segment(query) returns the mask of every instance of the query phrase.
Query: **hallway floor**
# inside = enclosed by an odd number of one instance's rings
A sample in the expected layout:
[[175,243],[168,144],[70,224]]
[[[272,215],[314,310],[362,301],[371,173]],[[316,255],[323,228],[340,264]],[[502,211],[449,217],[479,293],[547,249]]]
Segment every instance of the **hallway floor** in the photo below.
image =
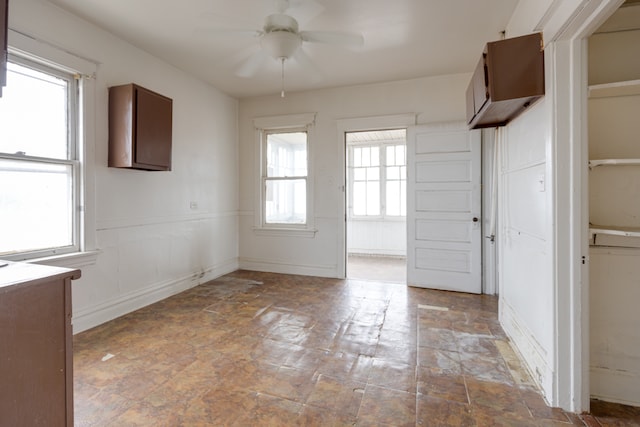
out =
[[406,284],[407,260],[403,257],[381,256],[374,256],[353,254],[349,254],[347,260],[347,277],[350,279],[371,280],[401,284]]
[[497,298],[418,289],[393,284],[238,271],[74,336],[75,426],[433,426],[504,426],[640,425],[640,411],[619,405],[595,404],[596,416],[579,416],[547,407],[511,348],[497,320]]

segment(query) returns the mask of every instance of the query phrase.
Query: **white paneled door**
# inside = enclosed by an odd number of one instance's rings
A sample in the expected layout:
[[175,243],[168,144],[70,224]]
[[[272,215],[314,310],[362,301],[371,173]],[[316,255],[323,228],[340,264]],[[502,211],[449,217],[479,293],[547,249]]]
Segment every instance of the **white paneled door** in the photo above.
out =
[[480,130],[469,131],[465,124],[439,124],[409,127],[407,141],[407,232],[407,283],[411,286],[474,293],[482,293],[481,275],[481,147]]

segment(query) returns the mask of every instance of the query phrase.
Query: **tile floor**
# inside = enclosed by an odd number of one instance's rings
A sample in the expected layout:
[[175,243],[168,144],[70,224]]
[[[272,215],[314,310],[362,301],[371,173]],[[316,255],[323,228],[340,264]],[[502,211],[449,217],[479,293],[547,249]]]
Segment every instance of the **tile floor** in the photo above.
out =
[[74,339],[75,426],[499,426],[640,425],[640,409],[595,402],[593,415],[578,416],[547,407],[519,362],[497,321],[497,298],[409,288],[395,284],[238,271],[77,335]]

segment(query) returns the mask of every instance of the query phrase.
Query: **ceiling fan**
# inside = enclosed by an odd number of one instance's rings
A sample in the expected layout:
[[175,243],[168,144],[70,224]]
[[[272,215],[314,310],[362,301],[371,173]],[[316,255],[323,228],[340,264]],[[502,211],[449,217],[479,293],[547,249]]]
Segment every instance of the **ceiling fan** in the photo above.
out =
[[327,31],[301,31],[298,22],[292,15],[296,8],[306,5],[314,7],[316,11],[324,8],[314,0],[275,0],[275,12],[265,18],[263,28],[259,30],[241,31],[244,33],[248,33],[259,39],[259,45],[260,49],[244,61],[236,71],[236,75],[247,78],[254,76],[269,58],[279,61],[281,65],[282,85],[281,96],[284,97],[284,69],[286,61],[295,60],[303,67],[310,69],[315,69],[315,65],[302,49],[303,43],[321,43],[355,47],[361,46],[365,43],[362,34],[351,32]]

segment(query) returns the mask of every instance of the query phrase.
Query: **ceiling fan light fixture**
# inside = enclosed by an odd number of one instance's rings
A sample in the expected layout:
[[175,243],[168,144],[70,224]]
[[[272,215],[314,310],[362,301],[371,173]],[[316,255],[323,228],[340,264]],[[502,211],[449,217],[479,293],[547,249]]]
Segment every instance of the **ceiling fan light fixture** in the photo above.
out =
[[261,39],[261,46],[269,55],[275,59],[289,59],[295,54],[302,44],[302,39],[298,34],[287,31],[273,31],[263,35]]

